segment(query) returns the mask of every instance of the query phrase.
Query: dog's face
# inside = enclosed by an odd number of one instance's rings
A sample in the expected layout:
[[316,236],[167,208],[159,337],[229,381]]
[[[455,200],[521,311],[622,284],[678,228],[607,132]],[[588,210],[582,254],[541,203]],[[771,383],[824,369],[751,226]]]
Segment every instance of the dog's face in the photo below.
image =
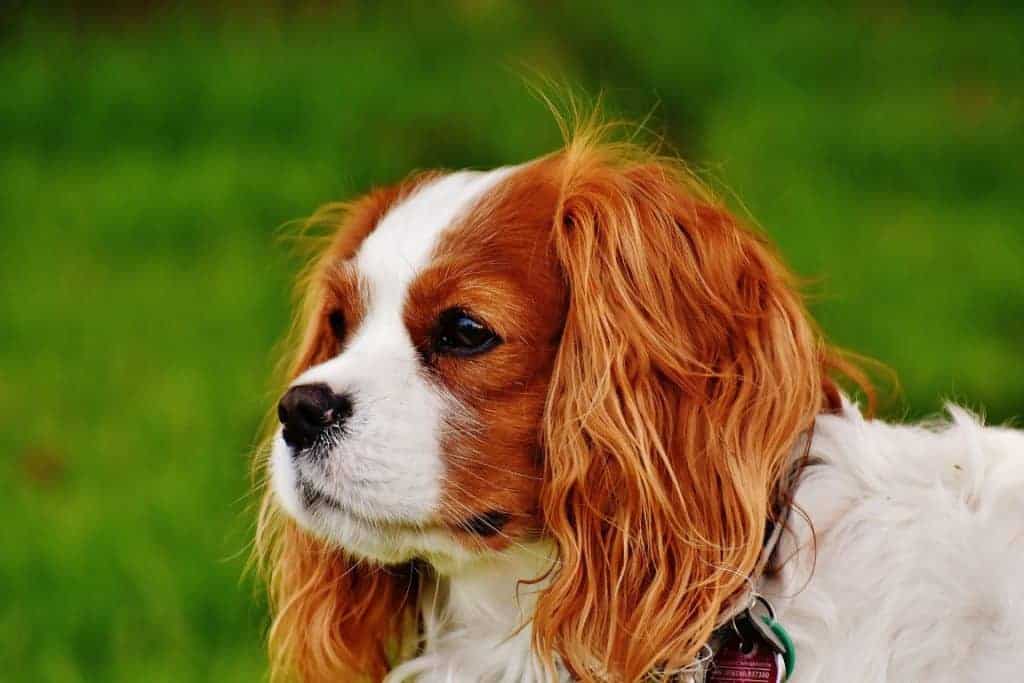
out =
[[835,392],[825,372],[837,363],[810,323],[782,265],[759,236],[745,229],[701,191],[680,167],[630,146],[598,144],[595,133],[577,136],[562,152],[520,166],[492,171],[423,175],[325,215],[336,234],[311,272],[292,382],[279,403],[280,425],[272,440],[272,493],[266,500],[260,540],[270,571],[276,619],[271,640],[275,660],[313,680],[346,680],[361,672],[379,680],[390,664],[385,654],[414,611],[420,559],[442,574],[459,571],[468,561],[538,536],[557,553],[531,618],[537,654],[550,662],[553,655],[582,680],[636,680],[654,669],[689,664],[706,641],[725,602],[743,587],[760,551],[769,498],[795,443]]
[[421,178],[362,209],[363,226],[332,249],[319,286],[311,334],[315,341],[307,364],[280,401],[278,411],[281,424],[273,440],[272,477],[279,501],[303,526],[358,555],[390,564],[422,556],[441,566],[537,533],[541,521],[537,514],[541,469],[540,424],[551,367],[564,317],[564,291],[550,249],[550,222],[557,196],[544,167],[528,166],[484,172],[462,172]]

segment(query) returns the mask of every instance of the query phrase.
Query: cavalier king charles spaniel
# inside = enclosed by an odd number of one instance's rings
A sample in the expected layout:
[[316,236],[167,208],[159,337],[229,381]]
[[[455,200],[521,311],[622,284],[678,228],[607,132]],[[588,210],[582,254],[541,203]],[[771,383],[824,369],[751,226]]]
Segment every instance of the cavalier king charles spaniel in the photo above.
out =
[[[325,207],[313,218],[332,233],[306,276],[290,381],[276,409],[279,421],[266,449],[267,483],[256,547],[267,577],[273,621],[269,636],[272,677],[300,681],[476,682],[789,680],[798,683],[1009,681],[1024,675],[1024,434],[990,426],[955,406],[944,421],[907,427],[868,418],[838,387],[838,380],[867,387],[855,366],[827,344],[809,316],[792,277],[764,237],[742,225],[677,163],[628,144],[608,143],[599,125],[576,133],[559,152],[495,171],[423,172],[350,203]],[[755,657],[746,669],[715,664],[724,648],[772,650],[771,636],[750,636],[753,622],[774,627],[782,646],[771,660]],[[754,606],[770,604],[775,614],[753,618]]]

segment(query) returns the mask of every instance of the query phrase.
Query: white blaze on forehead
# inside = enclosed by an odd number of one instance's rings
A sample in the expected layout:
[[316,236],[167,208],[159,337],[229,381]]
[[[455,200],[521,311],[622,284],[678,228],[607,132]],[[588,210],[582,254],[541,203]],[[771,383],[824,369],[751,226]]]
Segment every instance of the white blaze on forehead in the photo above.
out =
[[[389,303],[396,303],[390,295],[402,295],[419,272],[426,267],[442,233],[467,212],[482,195],[511,173],[513,167],[506,167],[487,172],[464,171],[450,174],[426,183],[387,212],[364,241],[356,255],[355,262],[358,269],[371,287],[371,297],[386,297]],[[370,306],[378,306],[386,302],[373,299]]]

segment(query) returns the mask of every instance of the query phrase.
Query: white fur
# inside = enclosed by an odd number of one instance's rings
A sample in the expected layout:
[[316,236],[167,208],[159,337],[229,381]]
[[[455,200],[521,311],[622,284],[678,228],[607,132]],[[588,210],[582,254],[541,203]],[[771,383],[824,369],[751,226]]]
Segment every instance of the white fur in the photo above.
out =
[[[362,244],[348,266],[355,269],[363,285],[367,313],[339,355],[302,373],[292,384],[324,383],[353,399],[353,416],[347,421],[345,435],[336,439],[326,458],[295,457],[278,432],[273,442],[271,465],[272,482],[281,505],[304,526],[361,555],[390,563],[425,555],[445,564],[466,558],[467,552],[443,530],[430,525],[441,498],[445,469],[439,445],[445,423],[459,408],[443,390],[423,376],[421,361],[402,319],[410,283],[429,265],[442,233],[468,211],[479,197],[511,171],[505,168],[487,172],[456,172],[428,182],[389,210]],[[296,489],[299,479],[337,504],[306,506]]]
[[425,628],[425,640],[422,653],[393,670],[384,682],[451,683],[473,682],[502,683],[543,683],[550,680],[532,653],[530,620],[538,594],[546,584],[519,584],[520,580],[538,578],[551,565],[553,551],[545,542],[527,545],[517,545],[497,555],[480,558],[463,566],[450,576],[435,578],[436,583],[427,587],[420,608]]
[[825,462],[806,471],[795,500],[813,521],[817,553],[807,523],[797,515],[791,516],[790,533],[778,551],[782,559],[800,552],[762,589],[774,602],[781,620],[796,640],[798,662],[793,683],[886,681],[901,682],[1006,681],[1024,678],[1024,445],[1024,432],[984,426],[961,408],[949,407],[949,423],[909,426],[866,420],[849,404],[842,416],[820,416],[810,452]]
[[[960,408],[950,407],[950,422],[913,426],[866,420],[848,403],[842,415],[819,417],[810,454],[820,462],[807,470],[797,491],[796,504],[812,519],[818,544],[813,543],[805,519],[795,512],[775,557],[788,560],[779,574],[762,582],[759,591],[769,597],[796,644],[797,664],[791,683],[954,683],[1022,680],[1024,654],[1024,432],[985,426]],[[387,681],[467,683],[479,681],[547,681],[529,648],[529,628],[519,630],[535,597],[531,595],[516,608],[512,593],[517,580],[538,575],[538,553],[510,552],[439,580],[440,590],[421,606],[429,626],[424,654],[400,666]],[[448,594],[442,609],[429,601]],[[555,679],[569,681],[563,671]]]

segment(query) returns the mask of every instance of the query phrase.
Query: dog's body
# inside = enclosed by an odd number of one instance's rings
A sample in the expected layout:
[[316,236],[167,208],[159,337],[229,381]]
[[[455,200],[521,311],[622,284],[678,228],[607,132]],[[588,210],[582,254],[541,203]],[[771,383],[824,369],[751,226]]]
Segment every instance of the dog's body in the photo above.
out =
[[[271,641],[275,673],[293,673],[305,681],[354,680],[533,683],[569,680],[630,682],[668,671],[700,681],[710,640],[751,585],[772,603],[796,645],[795,683],[1016,681],[1024,670],[1024,625],[1017,620],[1024,597],[1024,434],[985,426],[953,407],[946,425],[900,426],[867,419],[839,391],[831,376],[858,373],[820,339],[779,261],[760,237],[740,226],[669,162],[581,134],[556,156],[486,173],[429,174],[371,195],[330,220],[336,232],[313,272],[290,389],[281,401],[259,547],[267,560],[275,618]],[[791,472],[800,472],[770,572],[758,573],[766,524],[779,518],[775,503]]]
[[894,425],[864,418],[849,405],[841,416],[819,416],[810,453],[821,462],[808,467],[796,492],[796,506],[808,516],[790,515],[790,534],[777,550],[782,571],[764,581],[760,590],[773,601],[796,643],[798,663],[793,681],[847,683],[866,681],[918,682],[1011,680],[1020,677],[1024,661],[1024,626],[1018,617],[1024,596],[1024,433],[982,426],[970,415],[951,407],[949,422],[928,427]]

